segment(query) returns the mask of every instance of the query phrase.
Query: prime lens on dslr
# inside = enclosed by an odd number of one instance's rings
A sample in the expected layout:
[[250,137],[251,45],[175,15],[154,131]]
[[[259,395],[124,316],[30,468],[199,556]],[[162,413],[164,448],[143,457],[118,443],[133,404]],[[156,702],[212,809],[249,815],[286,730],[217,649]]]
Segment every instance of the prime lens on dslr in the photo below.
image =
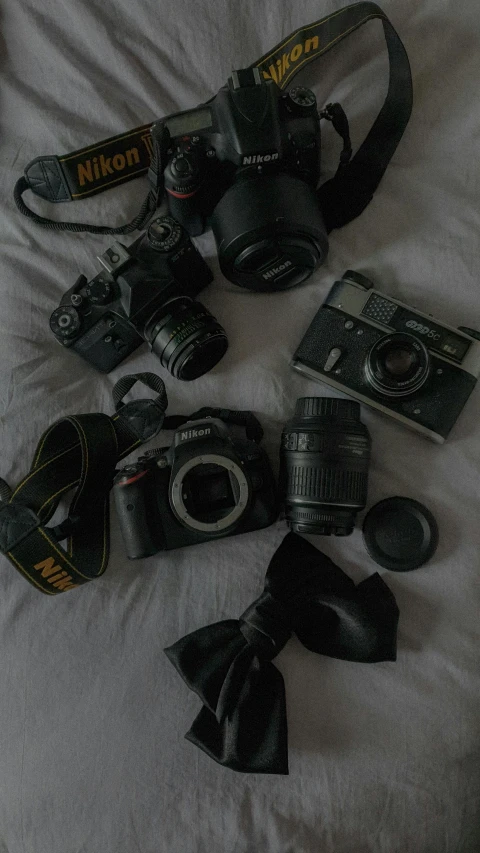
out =
[[297,533],[328,535],[348,535],[352,533],[357,512],[366,506],[371,440],[368,430],[360,420],[360,404],[355,401],[332,398],[304,397],[297,400],[294,417],[284,427],[281,444],[281,471],[280,480],[286,520],[290,528]]
[[145,330],[145,339],[150,343],[152,351],[158,356],[162,365],[176,378],[188,381],[198,378],[215,366],[225,353],[228,347],[228,341],[225,331],[215,318],[202,304],[182,295],[169,301],[151,318]]

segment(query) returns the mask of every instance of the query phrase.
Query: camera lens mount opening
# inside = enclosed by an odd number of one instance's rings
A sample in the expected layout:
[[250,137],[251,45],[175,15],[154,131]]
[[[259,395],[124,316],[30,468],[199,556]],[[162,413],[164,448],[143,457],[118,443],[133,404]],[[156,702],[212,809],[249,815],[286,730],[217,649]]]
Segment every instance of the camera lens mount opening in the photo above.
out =
[[232,459],[216,454],[203,454],[187,461],[176,473],[171,485],[170,497],[172,508],[177,518],[185,527],[214,536],[222,534],[237,524],[248,508],[250,500],[250,489],[246,476],[238,464]]
[[425,382],[429,374],[430,362],[429,354],[424,344],[412,335],[401,333],[393,333],[379,339],[371,349],[367,357],[364,370],[366,380],[373,390],[383,396],[394,397],[407,396],[419,390]]

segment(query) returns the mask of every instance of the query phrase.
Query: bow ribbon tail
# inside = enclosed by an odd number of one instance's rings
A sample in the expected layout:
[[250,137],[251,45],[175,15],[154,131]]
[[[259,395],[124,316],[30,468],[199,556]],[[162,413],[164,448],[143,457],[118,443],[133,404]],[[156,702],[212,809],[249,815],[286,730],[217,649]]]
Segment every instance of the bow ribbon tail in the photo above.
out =
[[219,764],[240,772],[279,774],[288,774],[287,730],[285,692],[283,676],[269,660],[260,660],[243,635],[238,620],[228,620],[194,631],[164,651],[188,686],[197,693],[204,705],[185,737]]

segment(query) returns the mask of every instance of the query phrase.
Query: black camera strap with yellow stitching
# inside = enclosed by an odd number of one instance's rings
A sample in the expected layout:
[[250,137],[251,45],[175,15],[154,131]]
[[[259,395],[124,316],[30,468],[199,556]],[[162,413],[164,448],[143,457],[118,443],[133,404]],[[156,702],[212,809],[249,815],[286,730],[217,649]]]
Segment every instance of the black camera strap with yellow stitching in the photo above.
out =
[[[150,132],[151,124],[146,124],[65,155],[38,157],[29,164],[15,186],[14,197],[19,210],[39,224],[52,229],[112,234],[129,233],[144,226],[161,201],[168,140],[154,140]],[[259,68],[265,79],[273,79],[283,90],[306,64],[316,60],[368,21],[378,19],[382,22],[389,58],[389,83],[387,95],[381,110],[366,138],[352,159],[341,158],[340,165],[334,177],[323,184],[318,191],[318,199],[328,230],[344,225],[360,214],[370,201],[401,138],[408,122],[412,106],[412,79],[407,55],[399,37],[386,15],[375,2],[360,2],[341,9],[312,24],[298,29],[250,66]],[[126,225],[114,227],[52,221],[35,213],[25,204],[22,196],[27,189],[51,203],[84,199],[148,172],[153,185],[136,217]]]
[[[109,557],[109,495],[117,462],[143,443],[156,435],[162,427],[168,399],[163,381],[155,374],[141,373],[123,377],[115,386],[113,392],[116,414],[112,417],[100,413],[69,416],[54,423],[43,435],[37,448],[31,470],[12,492],[5,481],[0,481],[0,550],[10,561],[38,590],[51,595],[72,589],[98,577],[106,570]],[[62,498],[73,488],[75,492],[67,519],[56,527],[47,527]],[[142,399],[123,404],[123,398],[137,380],[159,394],[155,399]],[[66,539],[66,548],[59,545]]]

